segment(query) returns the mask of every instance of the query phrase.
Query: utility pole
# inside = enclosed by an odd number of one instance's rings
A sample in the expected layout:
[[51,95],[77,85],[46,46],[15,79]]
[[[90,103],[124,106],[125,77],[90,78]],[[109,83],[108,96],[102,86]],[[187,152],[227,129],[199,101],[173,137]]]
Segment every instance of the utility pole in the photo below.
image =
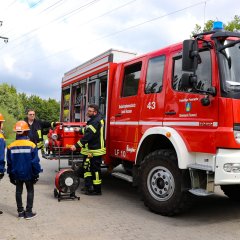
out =
[[[0,38],[4,40],[5,43],[8,43],[8,39],[9,38],[0,36]],[[0,21],[0,28],[2,26],[3,22],[4,21]]]

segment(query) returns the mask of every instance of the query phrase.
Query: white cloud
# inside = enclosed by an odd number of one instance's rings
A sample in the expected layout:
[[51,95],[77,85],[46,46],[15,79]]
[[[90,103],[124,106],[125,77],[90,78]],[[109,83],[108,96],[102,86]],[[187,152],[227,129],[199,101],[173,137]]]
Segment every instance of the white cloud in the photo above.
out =
[[8,55],[5,55],[3,58],[4,65],[7,71],[8,70],[9,72],[13,72],[14,63],[16,62],[16,59],[15,59]]

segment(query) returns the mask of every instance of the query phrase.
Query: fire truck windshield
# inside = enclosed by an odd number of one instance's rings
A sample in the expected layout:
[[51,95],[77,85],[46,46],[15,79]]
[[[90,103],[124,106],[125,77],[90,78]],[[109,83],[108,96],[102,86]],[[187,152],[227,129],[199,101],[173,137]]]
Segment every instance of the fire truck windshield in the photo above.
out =
[[227,97],[236,98],[240,99],[240,60],[239,62],[240,56],[240,40],[234,40],[236,41],[230,40],[226,40],[223,45],[219,48],[220,55],[221,71],[220,70],[222,83],[222,91],[223,95]]

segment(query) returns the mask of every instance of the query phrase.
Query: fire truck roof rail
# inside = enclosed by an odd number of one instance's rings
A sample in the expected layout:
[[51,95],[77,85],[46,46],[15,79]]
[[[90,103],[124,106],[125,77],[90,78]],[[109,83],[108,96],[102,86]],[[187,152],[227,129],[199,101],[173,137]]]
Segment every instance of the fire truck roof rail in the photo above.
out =
[[127,60],[136,56],[138,54],[131,52],[130,52],[114,49],[110,49],[100,54],[76,67],[72,69],[64,74],[64,77],[86,67],[103,59],[107,57],[107,59],[104,59],[108,62],[116,62],[116,63]]

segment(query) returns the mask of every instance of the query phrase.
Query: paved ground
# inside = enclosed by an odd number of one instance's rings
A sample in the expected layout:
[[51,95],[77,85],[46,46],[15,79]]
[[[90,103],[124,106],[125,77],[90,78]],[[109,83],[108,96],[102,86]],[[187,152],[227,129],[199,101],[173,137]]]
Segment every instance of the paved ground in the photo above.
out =
[[140,199],[136,189],[132,188],[130,184],[122,180],[109,177],[104,178],[103,196],[86,196],[77,191],[77,195],[81,197],[81,201],[62,201],[59,203],[53,196],[55,172],[57,165],[57,161],[42,160],[42,165],[45,170],[35,188],[35,196],[34,209],[38,213],[37,217],[31,220],[17,219],[16,207],[14,195],[14,186],[10,184],[6,176],[0,183],[0,207],[5,213],[0,216],[1,226],[0,240],[11,239],[21,240],[36,239],[46,240],[50,239],[63,240],[81,239],[106,240],[110,239],[117,240],[153,240],[157,239],[180,240],[199,239],[235,240],[240,239],[240,204],[231,201],[223,195],[220,190],[212,197],[199,199],[192,210],[185,214],[174,218],[165,217],[151,213],[145,207],[143,203]]

